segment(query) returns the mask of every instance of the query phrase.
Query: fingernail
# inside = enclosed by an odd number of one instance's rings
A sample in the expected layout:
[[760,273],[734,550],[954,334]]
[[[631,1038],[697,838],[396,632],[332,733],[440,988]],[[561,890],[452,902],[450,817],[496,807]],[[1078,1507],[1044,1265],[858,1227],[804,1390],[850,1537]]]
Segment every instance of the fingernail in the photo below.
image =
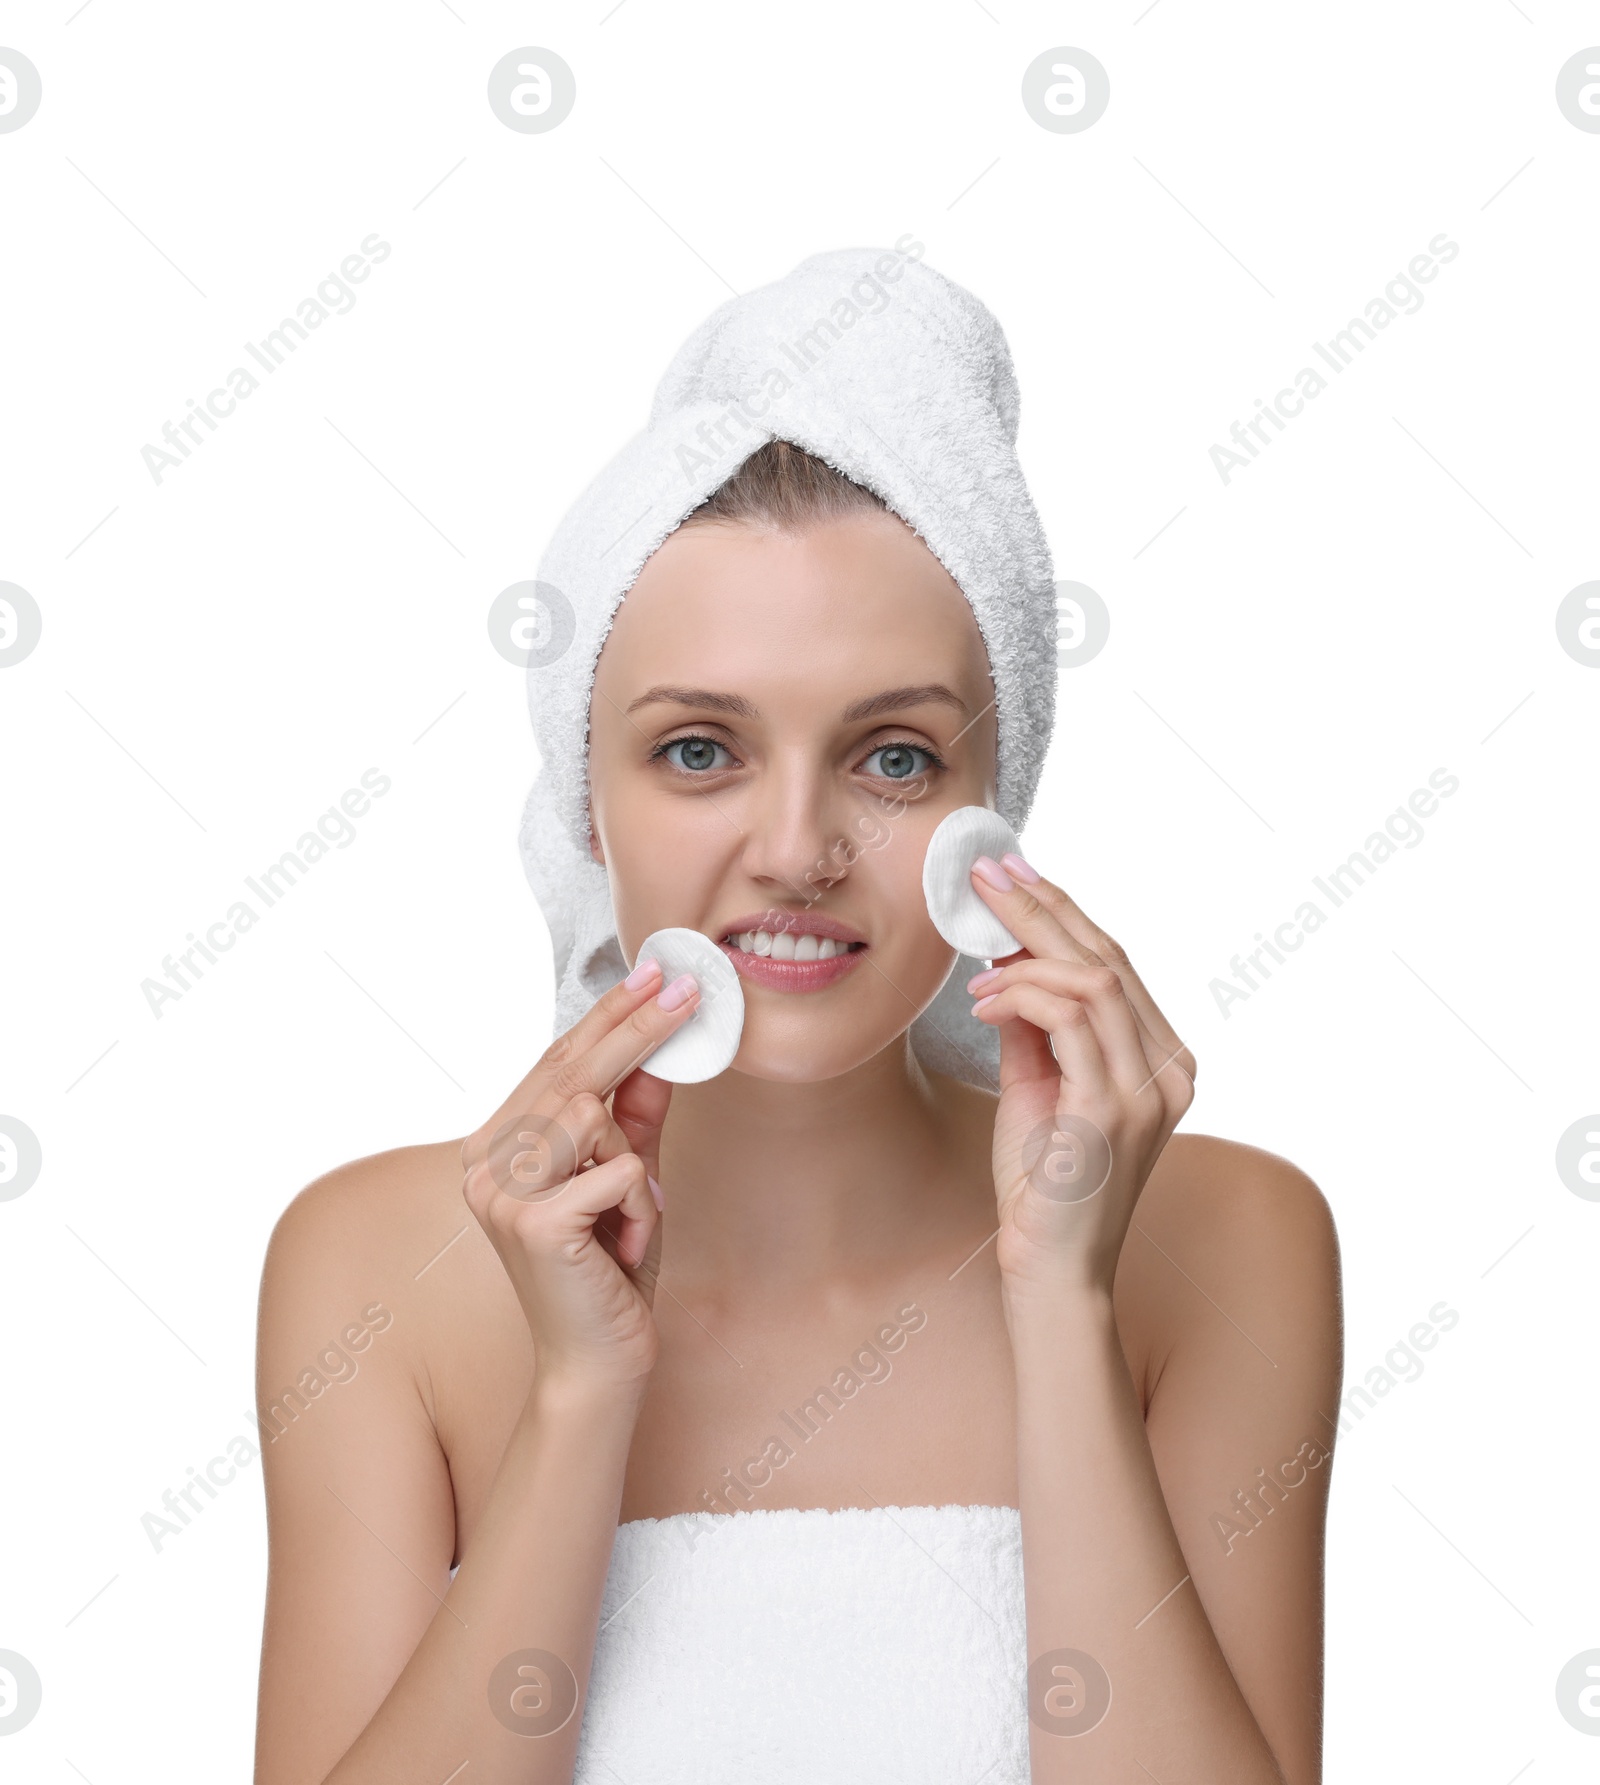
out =
[[993,967],[975,975],[967,983],[967,990],[974,993],[981,987],[994,981],[1003,969]]
[[647,1173],[647,1182],[649,1186],[658,1211],[664,1210],[664,1197],[661,1187],[655,1178]]
[[1013,852],[1008,852],[1002,856],[1001,861],[1020,882],[1031,885],[1040,882],[1041,876],[1021,856]]
[[980,999],[973,1005],[973,1013],[975,1016],[982,1012],[986,1006],[993,1003],[998,994],[994,994]]
[[658,1005],[665,1010],[671,1011],[679,1008],[687,1002],[697,989],[697,982],[691,974],[682,974],[667,985],[657,998]]
[[1004,869],[994,860],[986,855],[980,855],[973,864],[972,872],[976,874],[994,889],[1002,892],[1013,890],[1014,883]]
[[641,990],[660,970],[659,961],[648,957],[639,961],[623,983],[630,990]]

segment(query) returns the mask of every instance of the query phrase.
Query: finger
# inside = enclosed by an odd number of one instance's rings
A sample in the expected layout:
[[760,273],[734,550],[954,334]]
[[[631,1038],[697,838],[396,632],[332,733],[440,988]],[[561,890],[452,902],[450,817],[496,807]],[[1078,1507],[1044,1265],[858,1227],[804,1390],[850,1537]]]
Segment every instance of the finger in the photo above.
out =
[[993,858],[983,855],[974,863],[970,877],[973,887],[1028,952],[1036,958],[1052,958],[1091,962],[1097,959],[1035,894],[1037,886],[1021,884]]
[[652,959],[639,961],[633,973],[607,990],[572,1027],[552,1039],[537,1061],[489,1119],[463,1142],[463,1169],[481,1155],[490,1138],[512,1114],[535,1108],[546,1085],[566,1063],[587,1051],[622,1020],[660,993],[662,989],[660,963]]
[[661,1275],[661,1235],[664,1224],[660,1212],[652,1201],[648,1214],[637,1215],[620,1208],[607,1209],[594,1223],[594,1236],[620,1267],[633,1278],[648,1307],[655,1307],[656,1278]]
[[550,1091],[566,1098],[588,1090],[604,1098],[700,1010],[701,989],[691,974],[681,974],[655,996],[634,1009],[587,1050],[564,1063],[549,1082]]
[[549,1256],[559,1251],[581,1250],[607,1211],[618,1210],[621,1217],[612,1224],[620,1229],[632,1257],[643,1252],[657,1211],[646,1183],[643,1162],[630,1152],[625,1151],[548,1189],[519,1196],[493,1189],[482,1166],[475,1166],[467,1178],[467,1198],[474,1213],[497,1244],[512,1243],[531,1254]]
[[648,1173],[659,1182],[661,1176],[659,1158],[661,1133],[671,1100],[673,1087],[669,1082],[650,1075],[647,1066],[636,1069],[620,1082],[611,1100],[612,1115],[633,1150],[645,1160]]
[[532,1071],[537,1073],[548,1063],[552,1070],[565,1063],[566,1059],[591,1049],[624,1018],[659,994],[663,988],[661,963],[653,957],[639,959],[631,973],[611,987],[560,1037],[556,1038]]
[[1087,1006],[1074,998],[1064,997],[1027,982],[1019,982],[973,1007],[978,1019],[990,1023],[1020,1018],[1050,1036],[1059,1072],[1071,1086],[1093,1100],[1109,1103],[1116,1093]]
[[575,1173],[570,1179],[546,1192],[524,1199],[559,1219],[563,1235],[570,1240],[575,1229],[589,1227],[607,1211],[621,1207],[633,1219],[655,1218],[656,1208],[646,1182],[644,1162],[624,1145],[605,1159]]
[[622,1191],[595,1217],[593,1235],[612,1258],[652,1296],[658,1266],[662,1223],[660,1213],[645,1181],[644,1161],[629,1151],[583,1174],[586,1179],[598,1177],[602,1173],[617,1173]]
[[1049,1035],[1019,1017],[997,1022],[1000,1039],[999,1086],[1002,1094],[1023,1082],[1043,1082],[1055,1087],[1052,1096],[1058,1095],[1061,1081],[1061,1068],[1052,1050]]
[[[1041,877],[1019,884],[1009,869],[984,856],[973,868],[973,885],[1033,956],[1101,962],[1117,971],[1147,1042],[1148,1072],[1158,1078],[1176,1069],[1192,1083],[1197,1069],[1194,1057],[1160,1011],[1131,964],[1125,950],[1089,920],[1063,890]],[[1008,852],[1006,861],[1030,874],[1037,873],[1019,857]],[[1011,882],[1005,890],[996,882]]]
[[[648,1304],[653,1307],[654,1279],[658,1266],[661,1243],[660,1205],[651,1191],[647,1214],[636,1200],[603,1210],[596,1219],[594,1231],[606,1250],[620,1266],[639,1278]],[[595,1152],[596,1171],[618,1159],[631,1156],[644,1169],[647,1187],[656,1162],[635,1149],[620,1122],[612,1118]],[[671,1087],[657,1080],[669,1094]]]
[[622,1151],[603,1163],[581,1171],[556,1189],[521,1200],[501,1194],[486,1211],[485,1224],[491,1231],[532,1253],[548,1256],[559,1251],[578,1258],[591,1239],[631,1276],[648,1254],[652,1234],[660,1219],[646,1182],[643,1162],[630,1151]]
[[470,1206],[487,1205],[497,1192],[523,1202],[547,1200],[575,1177],[586,1160],[610,1157],[628,1146],[603,1100],[592,1093],[581,1093],[554,1115],[525,1110],[512,1116],[497,1129],[467,1172],[464,1186]]
[[1134,1011],[1125,994],[1120,977],[1111,967],[1056,960],[1022,959],[975,978],[979,997],[993,995],[1012,985],[1028,983],[1060,996],[1076,999],[1086,1005],[1112,1076],[1124,1091],[1135,1095],[1152,1080],[1152,1068]]
[[608,990],[576,1025],[554,1040],[496,1113],[463,1143],[462,1155],[464,1167],[482,1156],[492,1136],[512,1117],[535,1109],[549,1115],[564,1102],[587,1090],[605,1097],[626,1074],[688,1020],[699,1006],[698,987],[686,1000],[670,1009],[659,1002],[662,996],[677,996],[675,989],[661,986],[659,964],[641,962],[635,973],[648,965],[651,969],[634,988],[624,980]]
[[1197,1069],[1195,1059],[1160,1010],[1122,946],[1089,918],[1065,890],[1042,877],[1035,883],[1028,883],[1022,870],[1035,873],[1019,856],[1009,853],[1000,860],[1016,879],[1021,879],[1080,945],[1121,975],[1128,999],[1153,1045],[1152,1071],[1175,1059],[1192,1082]]

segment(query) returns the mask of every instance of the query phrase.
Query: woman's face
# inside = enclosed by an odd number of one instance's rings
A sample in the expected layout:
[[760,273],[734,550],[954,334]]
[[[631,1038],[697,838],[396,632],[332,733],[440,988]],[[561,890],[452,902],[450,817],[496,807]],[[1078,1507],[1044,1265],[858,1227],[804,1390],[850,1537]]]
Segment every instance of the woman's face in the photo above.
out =
[[740,971],[747,1016],[735,1070],[793,1083],[831,1078],[871,1058],[907,1029],[945,981],[955,954],[931,925],[921,888],[921,868],[932,829],[955,807],[993,804],[997,733],[987,655],[971,608],[940,562],[898,517],[872,510],[791,533],[747,524],[701,523],[674,532],[651,557],[620,607],[598,662],[591,705],[590,772],[594,856],[608,868],[620,940],[630,965],[648,934],[668,925],[696,929],[721,944]]

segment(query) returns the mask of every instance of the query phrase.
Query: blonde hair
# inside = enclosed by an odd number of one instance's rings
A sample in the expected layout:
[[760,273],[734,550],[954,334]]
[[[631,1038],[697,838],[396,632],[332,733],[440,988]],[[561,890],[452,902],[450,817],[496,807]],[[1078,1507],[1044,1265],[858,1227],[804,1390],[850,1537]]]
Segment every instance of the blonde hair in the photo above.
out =
[[682,525],[713,521],[755,522],[789,530],[863,511],[886,510],[887,505],[871,490],[843,475],[822,459],[785,440],[769,440],[750,455],[712,494],[686,517]]

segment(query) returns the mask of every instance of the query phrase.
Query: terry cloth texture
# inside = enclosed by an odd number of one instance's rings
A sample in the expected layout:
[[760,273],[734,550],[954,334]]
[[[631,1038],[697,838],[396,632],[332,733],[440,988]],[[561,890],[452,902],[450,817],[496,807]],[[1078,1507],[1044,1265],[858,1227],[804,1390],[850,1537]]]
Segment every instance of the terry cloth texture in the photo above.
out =
[[619,1526],[607,1577],[573,1785],[751,1785],[979,1785],[1026,1785],[1029,1778],[1026,1637],[1020,1513],[1012,1507],[954,1505],[691,1513]]
[[[646,426],[590,483],[560,523],[537,569],[545,645],[529,654],[528,695],[541,766],[524,811],[519,840],[525,869],[549,924],[556,964],[555,1032],[564,1032],[629,969],[616,936],[607,874],[588,851],[588,716],[595,665],[619,605],[649,557],[673,529],[768,439],[786,439],[875,492],[933,551],[971,603],[990,658],[998,726],[997,809],[1020,835],[1029,812],[1053,725],[1056,677],[1056,616],[1050,552],[1016,454],[1020,391],[999,322],[977,298],[921,261],[915,250],[844,249],[811,256],[781,279],[723,303],[682,344],[659,384]],[[983,964],[961,955],[937,997],[911,1028],[913,1046],[925,1066],[994,1089],[998,1083],[998,1032],[972,1017],[964,982]]]

